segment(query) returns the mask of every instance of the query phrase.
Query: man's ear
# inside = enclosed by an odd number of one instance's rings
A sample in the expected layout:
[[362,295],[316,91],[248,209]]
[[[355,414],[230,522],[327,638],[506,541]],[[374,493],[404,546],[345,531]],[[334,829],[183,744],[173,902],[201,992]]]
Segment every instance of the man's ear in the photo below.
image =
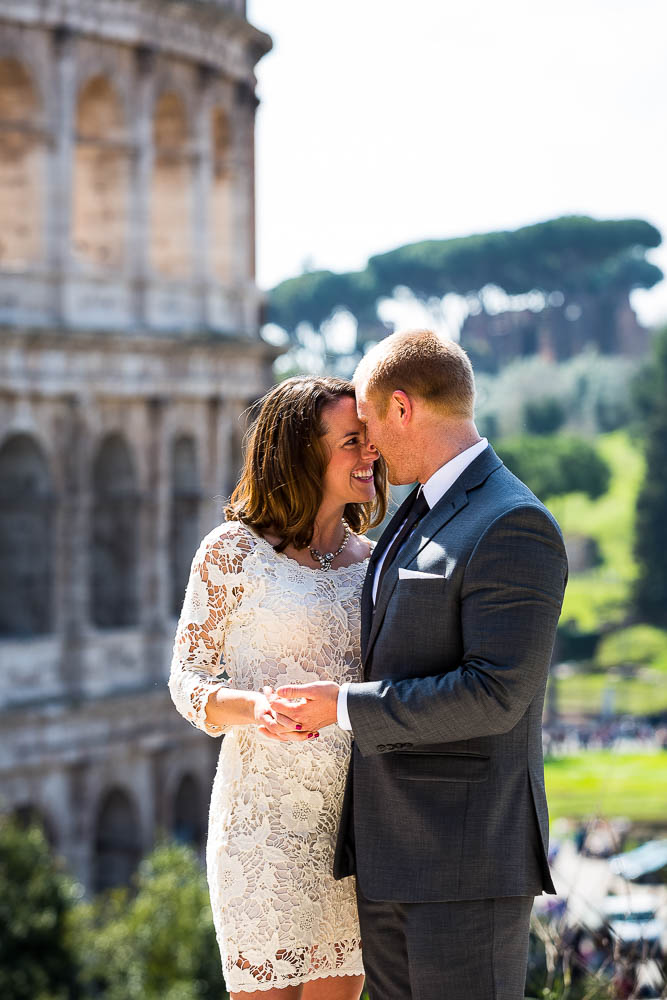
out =
[[407,425],[411,420],[413,409],[410,399],[404,391],[400,390],[395,390],[392,394],[391,403],[394,408],[395,414],[402,425]]

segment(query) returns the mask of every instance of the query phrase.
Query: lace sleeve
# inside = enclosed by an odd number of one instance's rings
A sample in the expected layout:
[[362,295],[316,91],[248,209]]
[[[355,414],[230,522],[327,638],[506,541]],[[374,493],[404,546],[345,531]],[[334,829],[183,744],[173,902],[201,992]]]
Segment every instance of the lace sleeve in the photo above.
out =
[[225,627],[229,616],[236,606],[243,591],[244,559],[250,548],[249,536],[236,521],[216,529],[203,539],[194,557],[176,634],[168,684],[172,699],[177,709],[191,724],[212,736],[220,736],[231,727],[210,724],[206,718],[206,704],[212,692],[231,685],[225,671],[224,650]]

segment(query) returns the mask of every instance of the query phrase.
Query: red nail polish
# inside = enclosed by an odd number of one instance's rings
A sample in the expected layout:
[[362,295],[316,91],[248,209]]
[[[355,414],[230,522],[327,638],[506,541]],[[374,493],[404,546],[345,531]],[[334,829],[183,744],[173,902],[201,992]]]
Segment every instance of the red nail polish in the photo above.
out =
[[299,731],[301,731],[303,728],[304,727],[300,724],[295,724],[295,729]]

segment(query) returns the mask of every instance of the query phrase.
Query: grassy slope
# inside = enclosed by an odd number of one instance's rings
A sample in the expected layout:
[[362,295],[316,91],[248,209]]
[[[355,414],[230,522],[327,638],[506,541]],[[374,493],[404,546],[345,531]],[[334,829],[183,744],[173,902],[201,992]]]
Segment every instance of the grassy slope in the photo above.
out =
[[639,447],[623,431],[599,436],[597,443],[601,452],[612,468],[612,478],[608,494],[594,502],[580,493],[550,500],[548,504],[565,533],[585,534],[596,539],[603,561],[602,565],[586,572],[571,576],[564,600],[562,621],[574,620],[581,631],[594,630],[602,624],[623,621],[629,600],[631,587],[636,575],[636,567],[632,553],[635,505],[644,470],[644,460]]
[[[644,471],[644,460],[640,448],[623,431],[599,436],[596,443],[613,471],[609,491],[595,502],[580,493],[550,500],[548,504],[566,534],[581,534],[596,538],[603,564],[591,570],[571,575],[566,592],[561,621],[574,621],[581,631],[597,630],[602,626],[623,621],[627,615],[636,568],[633,553],[635,506]],[[635,678],[630,679],[603,673],[579,673],[557,680],[557,701],[559,710],[567,714],[599,715],[605,708],[605,691],[613,690],[612,710],[617,714],[647,715],[667,711],[667,686],[657,669],[642,669]]]
[[[626,614],[636,570],[633,554],[634,509],[644,470],[643,456],[639,448],[622,431],[598,437],[598,447],[613,469],[609,492],[598,501],[592,501],[579,493],[551,500],[548,504],[565,532],[588,535],[596,539],[603,561],[601,567],[571,576],[565,598],[562,620],[574,620],[582,631],[594,630],[607,623],[622,621]],[[590,751],[580,756],[546,760],[545,774],[551,817],[624,816],[636,821],[663,821],[667,813],[667,752],[647,754],[622,754],[609,751]],[[660,671],[643,669],[637,678],[628,679],[601,674],[577,674],[558,681],[559,708],[563,711],[596,713],[601,709],[604,689],[611,687],[615,691],[614,706],[616,711],[642,715],[667,709],[667,686]]]
[[588,751],[584,755],[546,760],[545,765],[545,777],[551,820],[561,817],[575,818],[596,815],[609,817],[621,816],[636,821],[664,821],[667,814],[667,751],[648,754],[622,754],[609,751]]

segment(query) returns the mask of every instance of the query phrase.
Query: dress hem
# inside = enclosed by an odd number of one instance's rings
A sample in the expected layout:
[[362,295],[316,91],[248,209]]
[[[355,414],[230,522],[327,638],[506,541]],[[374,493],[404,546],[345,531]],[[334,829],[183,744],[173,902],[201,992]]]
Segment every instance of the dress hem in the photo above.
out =
[[252,992],[263,992],[272,989],[283,989],[292,986],[298,986],[308,982],[326,978],[341,978],[345,976],[365,976],[363,968],[358,971],[324,971],[320,973],[309,974],[301,978],[292,978],[284,983],[277,980],[265,983],[257,983],[251,986],[241,986],[233,987],[225,981],[227,990],[231,993]]

